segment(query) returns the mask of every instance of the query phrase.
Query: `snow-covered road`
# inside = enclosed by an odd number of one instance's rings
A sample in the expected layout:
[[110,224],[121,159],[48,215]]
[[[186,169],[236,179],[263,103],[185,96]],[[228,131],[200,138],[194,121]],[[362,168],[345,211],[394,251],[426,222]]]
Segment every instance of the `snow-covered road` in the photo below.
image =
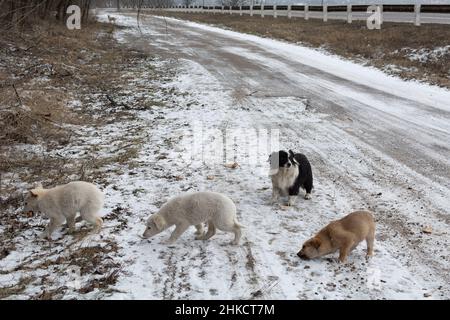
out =
[[[168,90],[175,89],[185,93],[173,101],[170,108],[162,107],[155,112],[141,114],[143,121],[148,121],[148,142],[140,153],[140,160],[148,163],[148,167],[121,179],[121,190],[107,189],[108,206],[128,207],[133,214],[130,218],[129,228],[118,236],[126,263],[125,272],[120,278],[114,298],[200,299],[209,298],[317,299],[450,298],[449,258],[450,188],[450,91],[390,77],[374,69],[361,66],[309,48],[179,20],[150,16],[141,18],[140,31],[135,28],[135,15],[114,15],[118,18],[117,24],[134,27],[116,30],[116,37],[124,44],[174,60],[178,71],[176,79],[165,84]],[[235,170],[208,158],[202,163],[186,160],[186,154],[196,157],[201,151],[189,144],[188,133],[199,126],[203,131],[203,153],[221,149],[216,136],[225,131],[279,133],[279,148],[299,151],[309,156],[315,176],[315,188],[311,202],[299,199],[296,206],[288,209],[269,204],[271,190],[265,161],[251,164],[252,154],[237,153],[235,160],[241,165]],[[135,236],[143,231],[143,222],[165,199],[187,190],[211,190],[226,193],[236,202],[240,221],[246,226],[241,247],[228,246],[230,235],[220,233],[208,242],[193,241],[193,232],[186,232],[172,248],[159,243],[170,235],[165,232],[146,242]],[[364,258],[364,245],[360,245],[352,254],[347,264],[337,264],[335,256],[306,262],[295,256],[302,242],[330,221],[360,208],[374,210],[377,223],[375,255],[368,263]],[[268,151],[260,147],[255,158],[267,159]],[[427,226],[432,228],[431,234],[421,232]],[[237,150],[246,149],[237,142]],[[145,190],[135,194],[132,190]]]

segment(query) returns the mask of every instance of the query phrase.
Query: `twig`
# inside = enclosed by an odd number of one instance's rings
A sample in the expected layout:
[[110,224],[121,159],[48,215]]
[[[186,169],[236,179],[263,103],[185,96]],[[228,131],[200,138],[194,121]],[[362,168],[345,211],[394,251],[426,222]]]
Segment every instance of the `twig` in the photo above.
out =
[[39,45],[40,43],[44,38],[45,37],[40,37],[36,42],[25,49],[23,50],[26,51],[27,51]]
[[12,84],[12,86],[14,90],[18,101],[20,106],[23,107],[23,104],[21,99],[15,86],[15,84]]
[[141,9],[143,1],[144,0],[140,0],[138,5],[137,20],[137,24],[139,32],[142,34],[142,32],[140,26],[140,21],[139,23]]
[[113,106],[122,106],[128,109],[133,109],[130,106],[122,102],[121,103],[117,103],[110,95],[106,94],[106,97],[110,102]]
[[163,16],[163,18],[165,22],[165,36],[167,40],[168,30],[168,26],[167,21],[165,16]]

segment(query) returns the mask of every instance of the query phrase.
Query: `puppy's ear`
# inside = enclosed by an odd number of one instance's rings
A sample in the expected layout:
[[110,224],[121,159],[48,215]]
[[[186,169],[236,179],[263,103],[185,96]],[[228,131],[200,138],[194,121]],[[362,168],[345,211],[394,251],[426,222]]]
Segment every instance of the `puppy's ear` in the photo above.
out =
[[153,222],[154,222],[157,229],[161,231],[162,230],[163,230],[167,223],[166,223],[165,219],[161,216],[157,214],[155,214],[153,218]]
[[37,198],[39,195],[39,191],[37,189],[33,189],[29,191],[29,192],[32,197]]
[[312,246],[317,249],[319,248],[321,244],[321,240],[318,238],[313,238],[311,242]]
[[294,157],[295,154],[294,153],[292,150],[289,150],[289,155],[293,157]]

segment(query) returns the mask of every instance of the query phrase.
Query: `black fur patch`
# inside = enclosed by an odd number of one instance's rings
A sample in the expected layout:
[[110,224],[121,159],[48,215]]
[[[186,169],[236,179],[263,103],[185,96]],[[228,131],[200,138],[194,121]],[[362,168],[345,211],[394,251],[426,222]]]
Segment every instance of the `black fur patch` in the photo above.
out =
[[[299,174],[296,179],[294,185],[289,188],[289,195],[299,195],[299,189],[302,188],[306,190],[306,193],[311,193],[313,186],[313,180],[312,169],[309,161],[305,155],[300,153],[295,153],[289,149],[289,155],[293,163],[299,167]],[[295,158],[295,162],[293,161]]]

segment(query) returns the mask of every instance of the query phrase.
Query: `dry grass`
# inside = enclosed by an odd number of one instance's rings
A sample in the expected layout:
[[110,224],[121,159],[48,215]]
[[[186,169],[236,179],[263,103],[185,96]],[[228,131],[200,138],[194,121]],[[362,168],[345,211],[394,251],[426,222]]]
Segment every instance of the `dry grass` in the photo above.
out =
[[[1,34],[0,39],[0,56],[5,63],[0,64],[0,132],[0,174],[16,172],[21,179],[31,183],[35,182],[34,177],[38,180],[50,179],[53,183],[62,182],[60,178],[72,174],[82,176],[86,167],[100,167],[112,162],[124,163],[138,154],[139,145],[133,141],[125,141],[129,144],[134,143],[128,152],[111,156],[107,159],[98,159],[97,164],[90,159],[85,161],[45,155],[47,151],[60,149],[76,141],[80,136],[73,128],[79,126],[107,126],[112,117],[115,122],[128,115],[127,111],[111,105],[106,97],[112,96],[125,81],[122,76],[129,66],[149,58],[140,52],[130,51],[118,46],[112,37],[112,25],[92,23],[83,26],[82,31],[71,31],[60,25],[42,23],[29,30],[14,34]],[[106,115],[113,109],[114,117],[106,116],[98,111],[84,106],[103,102],[111,108],[105,108]],[[81,105],[78,109],[68,106],[68,102],[75,99],[81,100]],[[67,170],[67,166],[75,160],[79,161],[71,170]],[[40,151],[27,152],[33,145],[38,146]],[[0,180],[0,192],[12,192],[3,186]],[[96,101],[89,100],[93,95],[97,95]],[[29,175],[28,180],[23,174]],[[51,177],[46,176],[51,171]]]
[[8,287],[0,287],[0,299],[3,299],[12,295],[16,295],[19,294],[25,290],[27,285],[33,281],[33,277],[25,277],[20,279],[19,279],[18,283],[12,286]]
[[416,49],[440,47],[450,45],[450,29],[448,25],[434,25],[428,24],[417,27],[411,24],[399,23],[384,23],[381,30],[368,30],[365,23],[360,21],[349,24],[344,21],[332,20],[326,22],[316,19],[305,20],[300,18],[290,19],[283,17],[274,18],[270,17],[246,16],[230,15],[194,14],[167,12],[158,12],[157,15],[163,15],[226,27],[236,31],[298,43],[299,42],[307,46],[324,48],[331,52],[356,60],[362,60],[370,65],[381,68],[389,64],[397,65],[401,69],[393,72],[406,79],[419,79],[445,87],[450,88],[450,54],[435,60],[424,63],[409,60],[402,48]]
[[[130,92],[130,83],[140,78],[142,72],[147,80],[158,79],[166,74],[151,68],[154,57],[118,45],[112,36],[112,25],[96,23],[84,24],[82,31],[70,31],[61,26],[43,23],[20,33],[0,34],[0,216],[2,231],[0,235],[0,259],[7,257],[22,246],[25,233],[36,235],[43,226],[42,215],[28,216],[21,213],[24,192],[38,181],[48,187],[74,180],[92,181],[101,186],[107,186],[110,175],[120,174],[136,165],[135,159],[139,154],[145,132],[144,123],[136,121],[136,111],[152,107],[152,94],[149,89],[150,85],[137,88]],[[10,297],[21,294],[32,299],[57,299],[63,297],[69,288],[61,287],[57,275],[64,274],[66,264],[79,266],[88,279],[78,291],[83,294],[99,289],[106,292],[118,278],[121,267],[114,258],[118,248],[112,240],[102,239],[102,245],[78,248],[88,238],[89,228],[80,228],[72,238],[72,242],[65,242],[66,238],[55,241],[48,248],[31,255],[10,269],[0,270],[2,274],[17,275],[17,284],[9,286],[0,286],[0,298]],[[111,228],[110,233],[118,232],[124,228],[127,222],[124,214],[118,216],[113,213],[104,220],[118,225]],[[22,279],[19,275],[32,273],[39,270],[46,275],[36,279]],[[45,288],[37,294],[28,292],[27,287],[38,286]],[[54,253],[59,251],[64,254],[55,259]]]

